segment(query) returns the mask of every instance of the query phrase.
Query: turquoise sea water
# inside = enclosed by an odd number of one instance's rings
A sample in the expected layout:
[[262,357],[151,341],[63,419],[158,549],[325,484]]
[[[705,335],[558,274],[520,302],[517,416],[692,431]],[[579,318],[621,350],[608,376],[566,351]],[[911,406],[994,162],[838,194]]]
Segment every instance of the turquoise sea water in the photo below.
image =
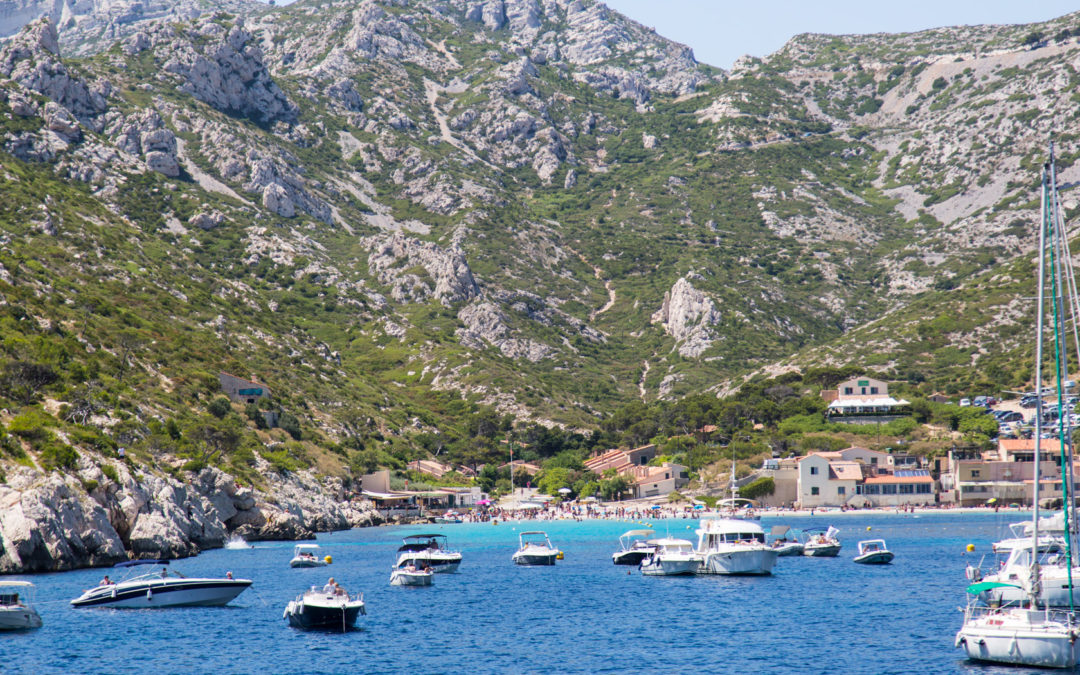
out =
[[[186,576],[221,576],[228,570],[255,583],[228,607],[161,610],[72,609],[67,602],[101,579],[103,569],[21,577],[35,582],[45,627],[34,632],[0,635],[0,672],[11,673],[610,673],[620,672],[873,673],[1005,673],[1026,671],[969,664],[952,645],[961,621],[965,565],[979,560],[1009,524],[1026,516],[1017,514],[852,515],[805,518],[764,518],[762,525],[788,524],[797,529],[833,524],[840,529],[844,548],[836,559],[780,558],[771,577],[642,577],[636,569],[611,564],[619,533],[642,525],[626,521],[472,524],[375,528],[321,535],[317,541],[335,560],[327,569],[290,569],[291,542],[257,542],[251,550],[218,550],[172,564]],[[281,615],[287,602],[309,585],[324,583],[331,574],[351,592],[364,590],[368,613],[359,619],[360,630],[345,634],[307,633],[290,628]],[[459,573],[436,575],[431,588],[389,587],[389,572],[402,536],[427,531],[443,532],[465,556]],[[544,529],[567,556],[554,567],[526,568],[510,564],[521,529]],[[891,566],[863,566],[852,563],[858,539],[884,538],[897,557]],[[653,529],[693,540],[697,520],[652,521]],[[964,554],[966,543],[976,544],[976,554]]]

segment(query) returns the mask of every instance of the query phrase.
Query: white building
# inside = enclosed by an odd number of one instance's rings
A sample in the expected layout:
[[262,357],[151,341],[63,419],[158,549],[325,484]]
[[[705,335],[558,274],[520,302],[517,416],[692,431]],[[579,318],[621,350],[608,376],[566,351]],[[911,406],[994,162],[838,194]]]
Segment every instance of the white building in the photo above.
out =
[[904,415],[909,402],[903,399],[897,400],[889,395],[887,382],[867,377],[861,377],[842,382],[837,386],[836,397],[828,404],[828,417],[837,421],[865,422],[886,417]]

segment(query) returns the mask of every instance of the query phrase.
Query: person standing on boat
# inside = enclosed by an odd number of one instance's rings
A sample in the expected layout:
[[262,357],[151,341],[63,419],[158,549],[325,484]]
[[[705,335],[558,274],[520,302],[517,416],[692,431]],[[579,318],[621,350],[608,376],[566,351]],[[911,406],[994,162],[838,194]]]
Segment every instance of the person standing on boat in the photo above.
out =
[[337,586],[334,578],[330,577],[327,584],[323,587],[323,591],[328,594],[334,594]]

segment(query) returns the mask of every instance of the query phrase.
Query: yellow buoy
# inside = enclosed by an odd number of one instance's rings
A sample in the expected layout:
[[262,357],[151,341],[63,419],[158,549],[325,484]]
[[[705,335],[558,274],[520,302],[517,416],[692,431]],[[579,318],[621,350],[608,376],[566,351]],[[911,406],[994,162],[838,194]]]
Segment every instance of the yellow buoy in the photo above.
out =
[[331,564],[332,562],[332,558],[330,555],[326,555],[324,559],[327,564]]
[[564,555],[562,551],[560,550],[556,556],[557,561],[558,560],[562,560],[564,559]]
[[866,531],[871,531],[872,529],[872,527],[871,526],[867,526],[866,529]]
[[974,552],[975,550],[975,545],[970,543],[966,546],[967,553],[968,552]]

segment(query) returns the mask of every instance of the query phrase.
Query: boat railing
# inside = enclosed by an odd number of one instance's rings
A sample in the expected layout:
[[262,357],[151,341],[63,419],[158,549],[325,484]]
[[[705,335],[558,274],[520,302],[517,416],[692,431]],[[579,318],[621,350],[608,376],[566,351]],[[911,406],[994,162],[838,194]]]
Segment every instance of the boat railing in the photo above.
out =
[[[1027,601],[1004,602],[997,605],[987,605],[981,602],[976,598],[972,598],[963,610],[965,614],[965,623],[974,619],[991,618],[996,615],[1017,609],[1028,608]],[[1058,622],[1064,625],[1080,628],[1080,614],[1064,609],[1050,609],[1041,608],[1032,610],[1040,615],[1045,615],[1048,621]]]

